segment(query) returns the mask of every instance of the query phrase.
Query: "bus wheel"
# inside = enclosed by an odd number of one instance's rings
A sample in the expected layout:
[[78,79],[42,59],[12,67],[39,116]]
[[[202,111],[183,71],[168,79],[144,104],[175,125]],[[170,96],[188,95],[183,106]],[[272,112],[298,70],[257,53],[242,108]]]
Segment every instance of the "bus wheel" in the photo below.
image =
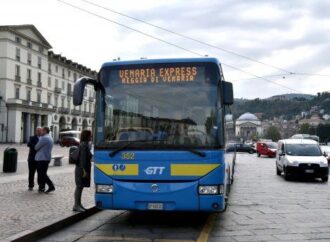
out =
[[257,156],[260,157],[262,155],[259,153],[257,153]]

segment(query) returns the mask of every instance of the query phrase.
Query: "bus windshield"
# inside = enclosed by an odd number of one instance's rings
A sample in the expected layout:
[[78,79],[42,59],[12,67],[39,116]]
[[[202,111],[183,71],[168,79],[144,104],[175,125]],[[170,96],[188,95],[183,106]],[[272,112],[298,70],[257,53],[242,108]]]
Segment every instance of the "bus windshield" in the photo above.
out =
[[100,79],[105,89],[105,140],[100,142],[99,146],[116,147],[130,143],[135,143],[131,147],[137,146],[150,147],[170,149],[177,147],[208,148],[218,146],[216,118],[219,72],[214,66],[192,63],[181,63],[179,64],[124,66],[115,67],[104,69]]

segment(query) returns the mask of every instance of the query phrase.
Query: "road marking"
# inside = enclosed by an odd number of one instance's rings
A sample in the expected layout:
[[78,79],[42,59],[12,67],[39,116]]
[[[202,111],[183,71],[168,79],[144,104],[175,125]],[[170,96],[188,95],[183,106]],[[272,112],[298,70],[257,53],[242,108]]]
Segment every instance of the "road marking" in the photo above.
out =
[[209,215],[203,228],[197,240],[197,242],[207,242],[209,237],[209,235],[214,225],[215,219],[215,218],[217,214],[213,214]]
[[79,239],[90,241],[99,241],[97,240],[106,241],[121,241],[144,242],[150,242],[152,241],[157,242],[194,242],[194,240],[185,240],[167,239],[152,239],[144,238],[130,237],[112,236],[94,236],[86,235],[88,236],[84,236],[81,238]]

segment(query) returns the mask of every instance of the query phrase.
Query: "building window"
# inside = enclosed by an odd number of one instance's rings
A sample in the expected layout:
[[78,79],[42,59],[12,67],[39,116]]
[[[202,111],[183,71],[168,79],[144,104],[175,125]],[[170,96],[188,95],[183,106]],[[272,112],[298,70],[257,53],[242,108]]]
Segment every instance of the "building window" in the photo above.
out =
[[31,69],[27,69],[27,80],[31,80]]
[[20,61],[20,49],[18,48],[16,48],[16,60],[19,61]]
[[48,80],[48,87],[51,87],[51,77],[49,75]]
[[89,112],[92,113],[92,106],[90,102],[89,105]]
[[63,95],[61,98],[61,107],[63,107],[64,109],[65,105],[65,98]]
[[65,71],[63,67],[62,72],[62,77],[64,80],[65,76]]
[[28,53],[27,57],[27,61],[28,65],[31,65],[32,61],[31,62],[32,56],[31,58],[31,53]]
[[67,91],[68,95],[72,95],[72,87],[70,83],[68,83],[67,86]]
[[67,102],[67,106],[70,110],[71,106],[71,100],[68,96]]
[[54,103],[55,107],[58,107],[58,97],[56,94],[54,97]]
[[73,73],[74,82],[75,82],[77,78],[77,74],[75,73]]
[[38,57],[38,68],[41,69],[42,67],[41,57],[39,55]]
[[31,91],[29,88],[27,91],[26,99],[27,101],[31,101]]
[[84,92],[84,97],[87,97],[87,89],[85,89]]
[[20,98],[20,87],[16,87],[15,90],[15,98],[18,99]]
[[15,67],[15,77],[20,77],[20,67],[21,66],[17,65]]
[[42,46],[39,46],[39,52],[43,53],[44,49]]
[[58,88],[58,79],[55,79],[55,87]]
[[86,112],[87,110],[87,104],[88,103],[84,102],[84,110],[82,110]]
[[48,93],[47,98],[47,102],[50,106],[51,102],[51,95],[52,94]]
[[31,42],[27,42],[27,47],[30,49],[32,49],[32,43]]
[[41,103],[41,91],[37,91],[37,102],[40,103]]
[[17,36],[16,35],[15,40],[17,43],[21,43],[21,38]]
[[71,72],[72,71],[68,70],[68,77],[71,77]]
[[48,71],[50,75],[52,72],[51,67],[51,63],[49,63],[48,66]]
[[38,82],[41,82],[41,74],[42,73],[38,72]]
[[62,88],[63,92],[65,88],[65,83],[66,82],[62,81]]
[[58,66],[56,64],[55,68],[56,74],[58,71]]

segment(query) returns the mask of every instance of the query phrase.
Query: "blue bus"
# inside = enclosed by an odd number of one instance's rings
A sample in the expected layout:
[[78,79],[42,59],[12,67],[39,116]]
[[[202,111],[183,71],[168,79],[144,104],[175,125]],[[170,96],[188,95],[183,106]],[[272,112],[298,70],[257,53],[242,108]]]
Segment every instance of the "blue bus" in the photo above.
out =
[[101,67],[97,80],[85,77],[80,78],[74,85],[73,105],[81,105],[84,97],[85,85],[93,85],[96,91],[96,100],[94,146],[94,161],[95,201],[98,208],[105,209],[128,210],[200,211],[225,211],[230,185],[233,181],[234,155],[225,153],[226,132],[225,125],[225,116],[229,106],[233,103],[233,88],[231,83],[224,80],[221,65],[216,58],[190,58],[188,59],[163,59],[107,62]]

